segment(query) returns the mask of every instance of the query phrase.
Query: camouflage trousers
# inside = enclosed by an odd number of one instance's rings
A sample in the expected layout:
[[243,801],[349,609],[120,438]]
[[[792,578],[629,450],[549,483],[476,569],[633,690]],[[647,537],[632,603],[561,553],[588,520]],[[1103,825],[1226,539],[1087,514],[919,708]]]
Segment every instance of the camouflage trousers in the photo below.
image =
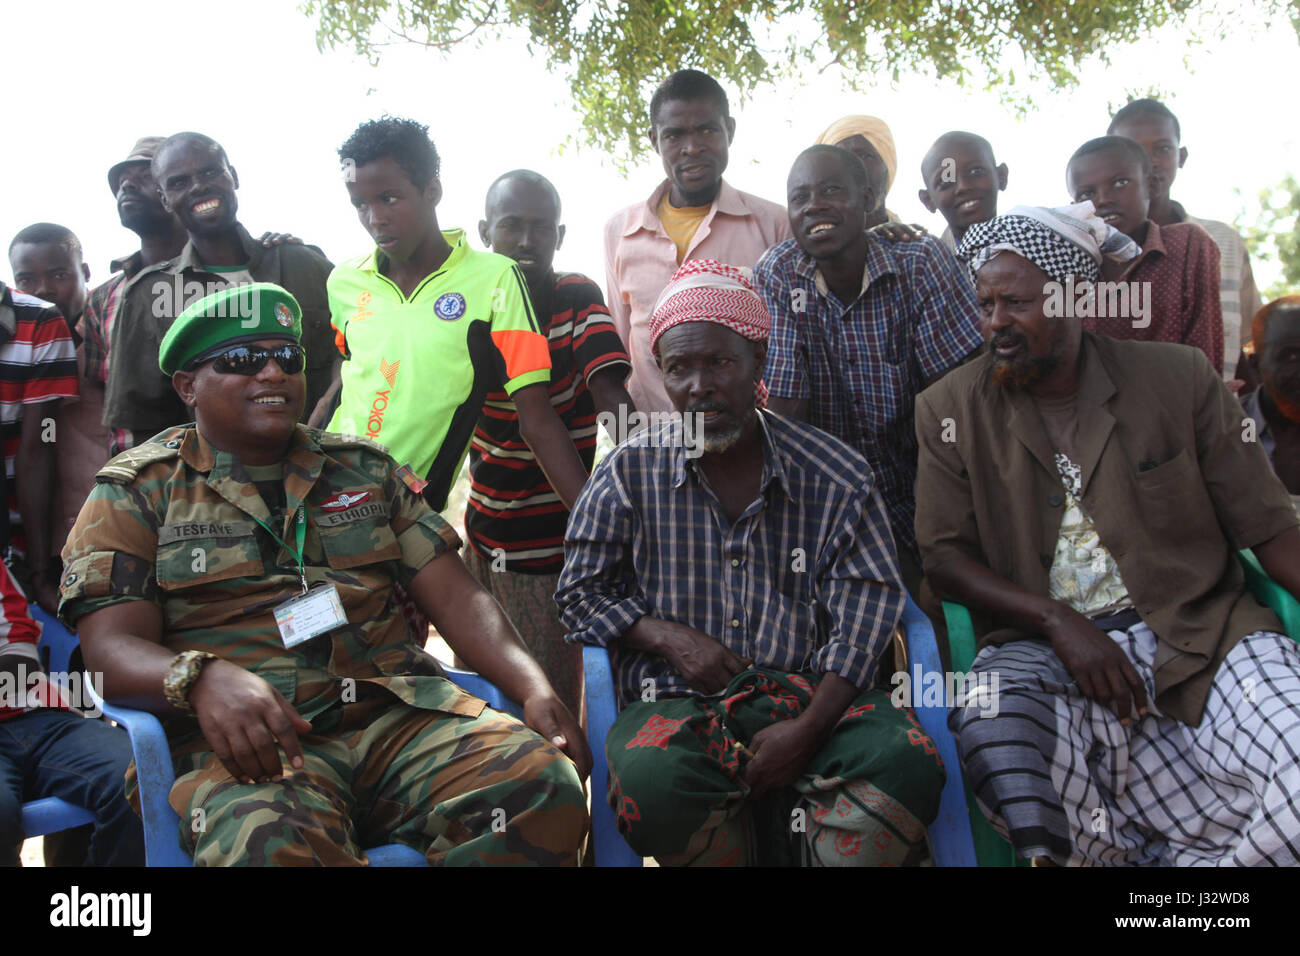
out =
[[333,708],[313,721],[313,733],[300,736],[305,766],[296,772],[286,763],[282,781],[248,785],[237,782],[209,749],[176,755],[176,779],[168,800],[181,817],[181,841],[198,866],[277,865],[366,865],[365,848],[398,842],[423,852],[432,865],[575,865],[589,824],[582,784],[570,759],[516,719],[486,707],[476,718],[414,708],[389,698]]
[[559,697],[584,726],[584,683],[581,645],[566,643],[554,596],[559,580],[559,574],[526,574],[493,570],[490,563],[467,546],[461,551],[467,568],[498,602],[519,632],[530,652],[539,663]]
[[623,710],[608,734],[609,798],[621,833],[638,854],[655,856],[661,865],[777,865],[856,866],[900,865],[915,860],[925,836],[924,825],[935,818],[945,773],[934,743],[920,727],[910,709],[895,708],[887,692],[865,690],[845,710],[830,737],[792,788],[752,800],[743,773],[745,748],[761,728],[798,716],[811,701],[821,676],[751,669],[734,677],[721,698],[688,697],[632,703]]

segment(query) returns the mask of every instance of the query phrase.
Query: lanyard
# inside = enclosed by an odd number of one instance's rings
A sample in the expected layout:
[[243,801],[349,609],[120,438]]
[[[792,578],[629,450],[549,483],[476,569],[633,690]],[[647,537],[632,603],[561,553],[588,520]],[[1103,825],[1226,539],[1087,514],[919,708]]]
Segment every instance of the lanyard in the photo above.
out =
[[307,593],[308,587],[305,571],[304,551],[305,535],[305,504],[300,504],[296,511],[294,520],[296,541],[296,548],[292,547],[283,539],[268,525],[253,515],[249,515],[254,521],[271,535],[273,539],[293,555],[297,563],[301,581],[302,593]]

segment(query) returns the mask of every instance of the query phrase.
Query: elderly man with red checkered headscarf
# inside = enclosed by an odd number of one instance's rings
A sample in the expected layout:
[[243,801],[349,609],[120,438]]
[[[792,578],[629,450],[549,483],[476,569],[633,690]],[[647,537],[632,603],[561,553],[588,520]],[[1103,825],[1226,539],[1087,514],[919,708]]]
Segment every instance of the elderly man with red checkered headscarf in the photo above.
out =
[[569,640],[609,647],[622,711],[605,742],[611,770],[608,797],[632,849],[667,864],[805,863],[815,865],[900,864],[914,856],[935,813],[944,776],[934,746],[908,709],[894,707],[888,694],[871,688],[905,601],[890,526],[866,459],[834,437],[766,410],[762,379],[770,316],[747,271],[706,259],[684,263],[658,300],[650,326],[650,342],[677,417],[636,434],[599,463],[570,516],[565,564],[556,597]]

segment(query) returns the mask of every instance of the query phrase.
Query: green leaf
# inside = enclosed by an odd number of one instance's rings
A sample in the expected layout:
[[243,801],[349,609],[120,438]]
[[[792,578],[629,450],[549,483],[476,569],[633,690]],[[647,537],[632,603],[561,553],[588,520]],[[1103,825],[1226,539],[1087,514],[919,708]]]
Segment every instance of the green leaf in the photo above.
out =
[[[568,81],[580,125],[573,138],[611,154],[620,168],[649,151],[643,134],[649,94],[670,68],[695,67],[711,74],[746,102],[765,85],[812,76],[834,63],[848,88],[863,89],[882,76],[898,80],[906,71],[997,91],[1001,99],[1021,116],[1032,104],[1028,83],[1017,84],[1016,70],[1000,66],[1008,55],[1023,55],[1031,79],[1067,88],[1078,83],[1076,68],[1089,56],[1106,61],[1118,45],[1132,42],[1169,23],[1182,23],[1191,11],[1219,16],[1218,36],[1226,31],[1234,12],[1219,12],[1206,0],[1070,0],[1060,3],[1019,0],[980,0],[974,9],[952,0],[511,0],[306,0],[299,9],[316,22],[318,49],[350,48],[376,65],[385,46],[405,41],[445,51],[467,42],[482,44],[523,33],[529,48]],[[1300,37],[1300,0],[1251,0],[1271,18],[1286,16]],[[1188,46],[1204,41],[1191,35]]]

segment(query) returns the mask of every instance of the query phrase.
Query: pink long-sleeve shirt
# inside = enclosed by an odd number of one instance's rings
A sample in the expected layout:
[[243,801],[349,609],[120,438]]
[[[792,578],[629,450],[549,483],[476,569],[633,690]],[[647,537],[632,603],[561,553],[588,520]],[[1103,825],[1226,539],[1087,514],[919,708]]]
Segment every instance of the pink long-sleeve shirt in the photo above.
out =
[[[631,356],[633,370],[626,386],[639,411],[672,411],[649,345],[649,323],[656,300],[678,267],[676,248],[655,212],[670,183],[666,179],[647,200],[626,207],[609,220],[605,228],[607,302],[611,317]],[[723,181],[716,199],[691,240],[685,258],[707,258],[752,269],[768,248],[792,236],[784,206],[738,191]]]

